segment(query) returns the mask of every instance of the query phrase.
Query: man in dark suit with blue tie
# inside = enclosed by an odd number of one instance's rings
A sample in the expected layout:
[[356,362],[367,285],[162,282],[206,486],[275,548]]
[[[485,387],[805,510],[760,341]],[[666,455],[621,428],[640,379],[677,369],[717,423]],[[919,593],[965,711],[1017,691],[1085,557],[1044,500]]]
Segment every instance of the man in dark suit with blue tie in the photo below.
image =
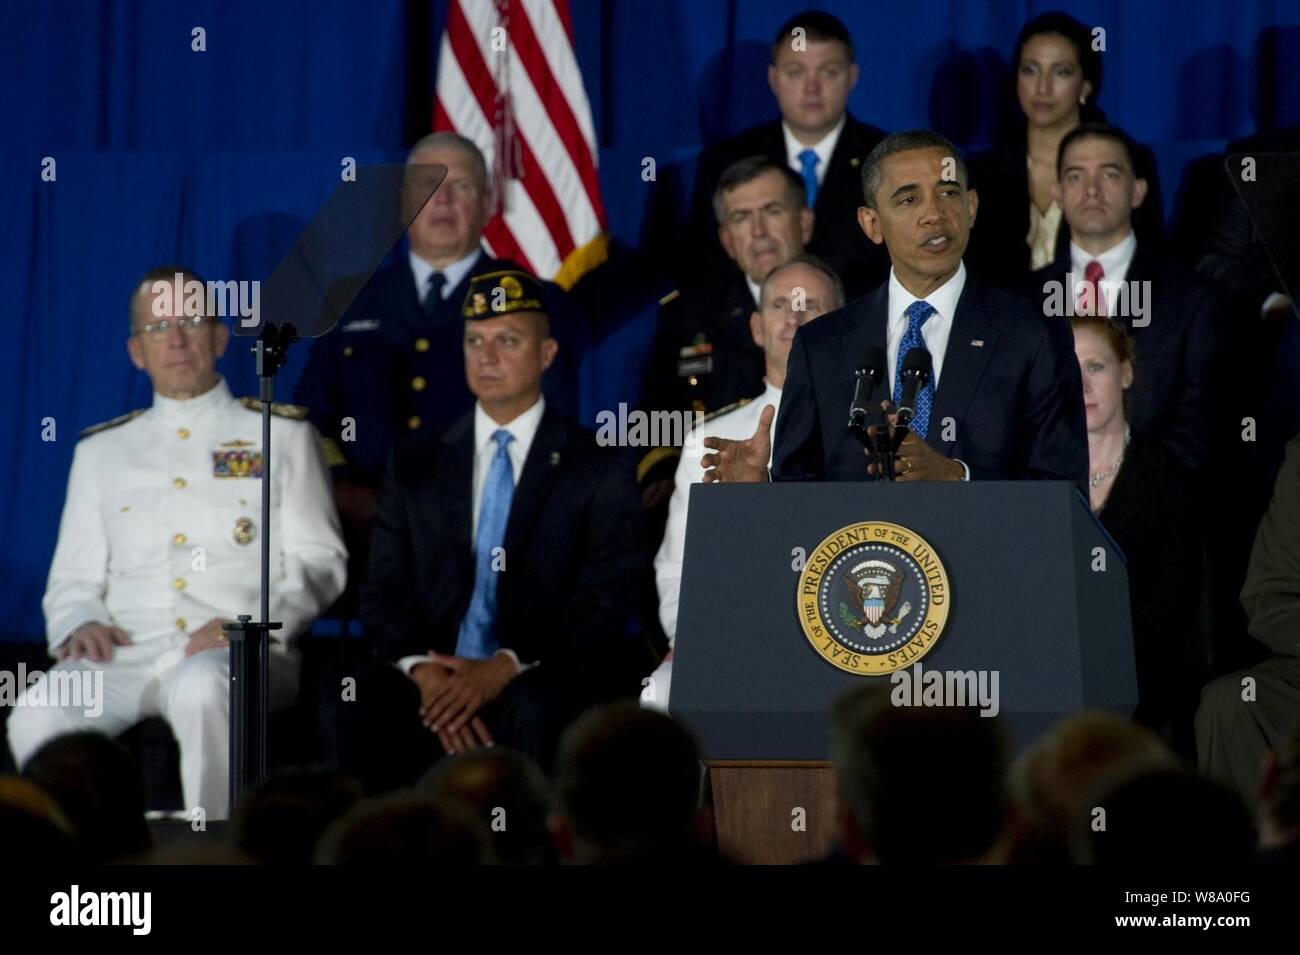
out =
[[[896,455],[898,481],[1010,479],[1069,480],[1087,491],[1088,451],[1080,374],[1068,326],[1048,320],[1023,299],[982,285],[966,272],[962,259],[979,200],[967,187],[967,170],[955,147],[937,132],[920,130],[888,135],[863,162],[863,206],[858,213],[861,229],[873,243],[886,245],[892,264],[889,280],[862,298],[799,329],[792,344],[771,466],[773,480],[870,480],[877,477],[861,444],[845,428],[855,389],[854,370],[873,346],[887,354],[889,393],[897,403],[901,393],[900,369],[910,349],[925,346],[933,359],[933,374],[916,399],[916,416]],[[771,412],[765,412],[754,437],[743,442],[705,441],[714,451],[701,459],[711,481],[765,481]]]
[[638,686],[630,666],[637,642],[625,639],[635,597],[650,572],[641,535],[641,508],[631,456],[597,444],[596,436],[558,413],[541,395],[541,379],[557,356],[538,282],[522,271],[503,271],[474,277],[463,310],[463,373],[476,400],[472,411],[442,429],[408,437],[395,448],[381,492],[368,580],[362,590],[362,621],[380,662],[365,693],[359,772],[374,790],[408,783],[438,755],[499,743],[521,750],[548,766],[561,730],[584,707]]
[[[473,277],[519,266],[490,256],[480,243],[493,206],[485,160],[473,141],[451,132],[438,132],[422,138],[410,151],[407,162],[446,165],[448,172],[441,185],[412,221],[408,232],[409,250],[373,277],[336,328],[315,342],[295,395],[321,433],[350,554],[349,595],[365,576],[370,525],[375,515],[376,496],[389,452],[398,439],[414,431],[437,428],[467,413],[475,402],[463,376],[461,307]],[[542,294],[564,347],[564,356],[547,376],[546,391],[553,405],[567,414],[576,415],[576,360],[582,335],[557,286],[543,283]]]

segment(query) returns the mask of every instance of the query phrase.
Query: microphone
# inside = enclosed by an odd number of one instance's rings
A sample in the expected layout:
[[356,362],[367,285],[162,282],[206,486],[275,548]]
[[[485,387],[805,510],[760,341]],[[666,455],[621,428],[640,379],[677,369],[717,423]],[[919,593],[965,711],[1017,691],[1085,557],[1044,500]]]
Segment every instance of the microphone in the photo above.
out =
[[867,349],[861,364],[854,372],[855,388],[849,414],[848,431],[865,445],[867,441],[867,422],[871,409],[872,399],[879,384],[887,378],[887,359],[884,349],[874,346]]
[[932,373],[932,356],[924,347],[915,347],[908,351],[904,358],[900,374],[902,379],[902,389],[897,414],[897,426],[901,428],[908,427],[915,414],[916,396],[929,380]]

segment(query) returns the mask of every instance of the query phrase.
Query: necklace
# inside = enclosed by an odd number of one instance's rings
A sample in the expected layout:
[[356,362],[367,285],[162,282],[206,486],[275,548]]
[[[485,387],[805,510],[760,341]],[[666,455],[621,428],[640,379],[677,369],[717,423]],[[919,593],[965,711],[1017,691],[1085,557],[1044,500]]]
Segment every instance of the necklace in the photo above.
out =
[[1122,464],[1124,456],[1131,439],[1130,427],[1126,424],[1124,439],[1124,446],[1114,463],[1104,471],[1099,473],[1090,474],[1089,479],[1090,486],[1094,488],[1099,486],[1102,482],[1110,478],[1116,474]]

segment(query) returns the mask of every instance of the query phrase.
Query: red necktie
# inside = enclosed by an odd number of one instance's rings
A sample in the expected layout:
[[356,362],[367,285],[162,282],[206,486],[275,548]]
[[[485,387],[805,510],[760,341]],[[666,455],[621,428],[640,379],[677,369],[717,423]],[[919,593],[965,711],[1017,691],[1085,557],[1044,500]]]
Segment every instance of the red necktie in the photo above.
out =
[[1102,266],[1098,260],[1091,260],[1085,267],[1084,283],[1080,287],[1078,313],[1088,315],[1107,315],[1105,300],[1099,285],[1105,274]]

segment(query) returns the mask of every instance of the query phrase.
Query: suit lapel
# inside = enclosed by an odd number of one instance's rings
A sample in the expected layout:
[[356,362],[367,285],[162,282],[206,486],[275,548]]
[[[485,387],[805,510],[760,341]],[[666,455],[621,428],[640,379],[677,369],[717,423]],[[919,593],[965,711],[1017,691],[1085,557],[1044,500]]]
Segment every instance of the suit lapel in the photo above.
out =
[[829,160],[826,171],[819,188],[815,210],[818,222],[835,214],[843,214],[843,209],[827,207],[828,203],[834,206],[842,201],[844,196],[860,194],[860,164],[863,157],[857,153],[860,136],[857,121],[849,116]]
[[988,320],[984,293],[977,282],[969,274],[957,307],[943,360],[942,377],[935,395],[926,442],[946,455],[950,454],[956,441],[942,441],[942,420],[947,417],[961,421],[997,345],[999,333]]
[[[883,350],[887,349],[888,301],[888,283],[885,283],[848,307],[857,309],[859,313],[846,334],[842,337],[842,347],[845,363],[851,380],[854,373],[860,366],[868,349],[874,346]],[[884,391],[889,391],[890,383],[886,381]]]
[[525,462],[513,497],[507,526],[505,547],[508,554],[517,549],[521,550],[535,526],[538,515],[561,471],[567,437],[563,422],[558,413],[548,407],[544,413]]
[[442,438],[447,447],[444,467],[437,469],[435,483],[444,524],[449,530],[453,554],[458,558],[450,563],[456,566],[464,566],[473,549],[471,534],[474,443],[474,416],[472,411],[449,428]]

